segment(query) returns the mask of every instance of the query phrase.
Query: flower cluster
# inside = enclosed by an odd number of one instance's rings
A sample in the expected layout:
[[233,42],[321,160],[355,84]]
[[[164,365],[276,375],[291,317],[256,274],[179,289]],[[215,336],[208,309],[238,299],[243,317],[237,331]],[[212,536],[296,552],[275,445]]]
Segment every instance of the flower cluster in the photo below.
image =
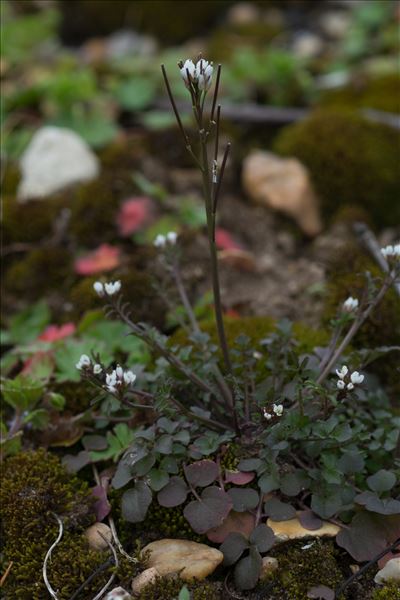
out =
[[400,242],[399,244],[393,245],[387,245],[386,247],[382,248],[381,247],[381,252],[383,255],[387,260],[391,259],[398,260],[400,259]]
[[337,368],[336,373],[338,377],[337,385],[338,389],[342,390],[346,388],[349,392],[350,390],[354,389],[355,385],[362,383],[364,379],[364,375],[361,374],[357,371],[355,371],[350,374],[348,367],[345,364],[339,371]]
[[79,370],[87,370],[91,369],[93,373],[93,374],[97,375],[101,373],[102,371],[102,367],[100,364],[96,363],[92,365],[92,362],[89,356],[85,354],[82,354],[79,360],[76,364],[76,368]]
[[181,74],[187,88],[189,88],[191,84],[195,84],[200,91],[208,90],[211,84],[213,72],[213,64],[201,58],[195,65],[192,60],[188,59],[183,63],[179,63]]
[[351,313],[355,311],[358,307],[359,303],[358,299],[354,298],[351,296],[347,298],[342,307],[344,312]]
[[123,388],[127,387],[134,383],[136,379],[136,375],[130,370],[124,371],[121,366],[118,365],[112,372],[106,375],[106,389],[111,393],[115,393]]
[[[276,405],[278,404],[273,404],[273,409],[272,407],[273,413],[278,417],[282,416],[283,412],[283,406],[282,404]],[[273,414],[269,413],[265,408],[264,410],[264,416],[268,421],[272,419],[273,415]]]
[[177,233],[172,231],[168,232],[165,236],[161,234],[157,235],[157,236],[154,241],[154,246],[158,247],[159,248],[164,248],[168,245],[175,245],[177,240]]
[[121,281],[109,282],[104,284],[100,281],[96,281],[93,285],[93,287],[96,292],[100,297],[104,297],[105,295],[110,296],[114,295],[120,291],[121,287]]

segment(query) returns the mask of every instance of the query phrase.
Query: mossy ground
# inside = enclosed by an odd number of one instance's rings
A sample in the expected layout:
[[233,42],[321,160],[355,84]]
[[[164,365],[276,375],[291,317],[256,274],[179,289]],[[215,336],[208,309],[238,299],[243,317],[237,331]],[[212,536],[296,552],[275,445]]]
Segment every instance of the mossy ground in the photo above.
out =
[[367,77],[356,79],[349,85],[337,90],[331,90],[325,93],[320,101],[320,105],[333,108],[366,108],[395,113],[400,113],[400,78],[397,73],[391,73],[380,77],[376,77],[372,79]]
[[319,195],[324,216],[330,220],[339,208],[348,205],[361,207],[369,214],[375,228],[390,226],[400,221],[400,181],[398,177],[398,155],[400,147],[400,137],[398,131],[384,125],[371,122],[355,112],[347,110],[320,109],[315,111],[311,116],[302,122],[284,128],[274,141],[274,150],[282,155],[298,157],[310,170],[312,180]]

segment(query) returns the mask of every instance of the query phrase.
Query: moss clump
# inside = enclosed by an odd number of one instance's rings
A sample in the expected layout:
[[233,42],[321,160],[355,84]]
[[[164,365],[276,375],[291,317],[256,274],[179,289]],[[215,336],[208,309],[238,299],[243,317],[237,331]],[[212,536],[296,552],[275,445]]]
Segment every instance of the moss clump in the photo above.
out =
[[335,108],[356,108],[354,107],[367,108],[395,113],[400,113],[400,79],[397,73],[392,73],[381,77],[372,79],[356,80],[346,87],[336,90],[331,90],[324,95],[320,103],[323,106]]
[[74,382],[67,381],[60,383],[54,383],[52,386],[52,391],[59,393],[65,398],[65,411],[75,414],[82,412],[88,409],[91,401],[95,395],[95,391],[92,385],[84,381]]
[[235,24],[226,25],[222,28],[218,28],[213,34],[208,44],[207,55],[218,61],[225,61],[229,60],[238,48],[255,48],[260,50],[264,50],[267,43],[277,35],[282,32],[282,27],[278,24],[272,24],[260,21],[256,21],[251,23]]
[[5,284],[7,289],[11,292],[22,296],[26,299],[37,299],[38,289],[42,295],[47,290],[58,289],[68,283],[68,275],[72,275],[70,266],[71,258],[70,254],[66,249],[59,247],[41,247],[31,251],[23,258],[12,263],[5,273]]
[[[74,476],[70,476],[61,465],[58,458],[42,450],[28,452],[24,452],[7,460],[3,467],[3,478],[0,493],[0,511],[4,533],[4,559],[7,563],[13,560],[13,566],[5,584],[6,596],[21,600],[42,600],[47,594],[42,577],[42,565],[47,550],[57,537],[58,529],[54,514],[58,515],[64,523],[64,538],[54,551],[49,570],[49,578],[53,587],[58,590],[60,600],[68,598],[91,573],[97,567],[105,561],[105,555],[89,550],[81,532],[83,528],[94,522],[93,499],[86,484]],[[91,588],[93,593],[101,584],[101,575]]]
[[52,225],[56,217],[60,210],[60,202],[55,198],[50,198],[46,200],[33,200],[23,204],[19,203],[14,195],[5,195],[3,199],[3,242],[5,245],[13,243],[33,243],[41,240],[46,237],[51,235],[52,231]]
[[314,586],[323,585],[335,589],[343,579],[343,574],[337,562],[334,544],[330,541],[323,541],[317,538],[309,548],[304,549],[304,540],[280,545],[269,553],[278,559],[279,569],[273,574],[274,592],[282,589],[282,598],[301,600],[308,600],[307,591]]
[[383,587],[375,591],[372,596],[372,600],[400,600],[400,583],[392,581],[394,582],[389,583]]
[[[173,577],[157,577],[155,582],[145,587],[138,596],[138,600],[170,600],[177,598],[184,583],[179,578]],[[198,581],[185,584],[190,592],[190,598],[193,600],[220,600],[222,596],[221,584],[203,581]]]
[[[328,272],[328,280],[324,314],[324,318],[326,322],[336,316],[338,308],[348,296],[361,298],[365,289],[366,281],[364,273],[368,272],[374,277],[382,277],[382,273],[373,261],[358,249],[356,245],[350,244],[339,253],[331,262]],[[398,345],[400,337],[400,300],[392,288],[387,293],[383,299],[360,329],[351,344],[356,348],[372,348],[382,346]],[[396,372],[399,358],[398,352],[393,352],[371,364],[371,369],[377,372],[383,382],[388,384],[390,392],[394,397],[400,393],[400,383]]]
[[321,205],[326,218],[331,218],[340,207],[348,204],[362,207],[367,211],[376,227],[388,226],[400,221],[400,181],[398,177],[398,154],[400,141],[399,132],[384,125],[371,122],[359,115],[349,111],[336,112],[328,109],[316,111],[305,121],[286,127],[275,140],[274,150],[283,155],[296,156],[310,169],[311,176],[321,200]]
[[183,538],[197,542],[204,543],[207,541],[205,536],[197,535],[193,530],[186,519],[183,514],[184,505],[179,506],[172,508],[166,508],[159,505],[157,501],[153,501],[148,510],[145,520],[139,524],[139,530],[143,531],[146,535],[154,533],[154,536],[181,539]]

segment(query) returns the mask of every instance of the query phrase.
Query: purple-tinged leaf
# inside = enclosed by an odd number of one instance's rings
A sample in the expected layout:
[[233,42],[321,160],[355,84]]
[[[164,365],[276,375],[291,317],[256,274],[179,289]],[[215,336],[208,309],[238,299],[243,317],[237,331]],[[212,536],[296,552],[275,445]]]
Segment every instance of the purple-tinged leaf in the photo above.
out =
[[237,562],[237,561],[245,550],[249,547],[249,543],[247,538],[240,533],[232,532],[226,538],[220,547],[220,551],[224,554],[224,566],[228,566],[232,565]]
[[335,600],[335,594],[334,590],[324,585],[319,585],[321,586],[316,586],[310,589],[307,594],[307,597],[311,599],[326,600]]
[[212,529],[206,533],[208,539],[215,543],[223,543],[229,534],[234,532],[243,534],[247,538],[249,537],[254,528],[255,522],[255,516],[249,512],[240,513],[232,510],[231,511],[219,527]]
[[177,476],[172,476],[169,481],[165,487],[161,489],[157,496],[158,501],[161,506],[169,508],[177,506],[183,503],[186,499],[189,489],[185,482],[182,478]]
[[279,489],[280,485],[279,478],[273,474],[265,473],[258,479],[258,484],[261,491],[265,494],[275,490]]
[[373,492],[368,491],[364,491],[356,496],[354,499],[356,503],[363,505],[368,510],[372,512],[384,515],[395,515],[400,514],[400,501],[393,498],[385,498],[381,499]]
[[201,487],[205,487],[211,484],[217,479],[219,471],[218,466],[214,461],[205,459],[204,460],[198,461],[184,467],[184,470],[187,481],[194,487],[200,486]]
[[234,577],[236,586],[241,590],[248,590],[254,588],[259,578],[262,565],[262,560],[261,556],[256,548],[253,545],[250,549],[249,555],[239,561],[235,568]]
[[337,544],[344,549],[358,562],[365,562],[371,560],[383,550],[387,547],[387,542],[380,516],[364,511],[356,514],[351,523],[350,527],[342,530],[337,534],[336,539]]
[[75,473],[85,466],[91,463],[90,454],[85,450],[80,452],[76,455],[65,455],[62,460],[62,463],[65,467],[67,471],[71,473]]
[[389,491],[395,485],[396,481],[396,477],[394,473],[385,469],[381,469],[373,475],[367,478],[367,483],[370,489],[374,491],[379,493]]
[[246,471],[244,472],[256,470],[262,465],[262,463],[261,459],[257,458],[251,458],[249,459],[242,459],[239,463],[237,468],[241,471]]
[[229,495],[216,486],[204,488],[200,501],[196,500],[189,503],[184,510],[184,515],[195,532],[201,534],[205,533],[211,529],[219,526],[227,516],[232,508],[232,501]]
[[86,451],[99,451],[104,450],[108,448],[108,444],[107,440],[105,436],[95,435],[85,435],[82,439],[82,443]]
[[125,492],[122,497],[122,516],[126,521],[134,523],[140,522],[144,520],[148,509],[152,501],[152,494],[146,483],[142,481],[138,481],[133,488],[130,489]]
[[94,509],[96,516],[97,521],[100,522],[111,512],[111,506],[108,500],[107,495],[106,489],[101,485],[97,485],[92,489],[92,493],[97,499],[94,505]]
[[272,520],[277,521],[285,521],[296,517],[296,511],[294,507],[289,504],[285,503],[281,501],[277,498],[270,498],[265,502],[264,507],[265,512]]
[[132,480],[133,477],[131,467],[129,466],[122,460],[118,465],[118,466],[112,480],[112,487],[115,489],[120,489]]
[[250,535],[250,543],[256,546],[259,552],[265,552],[272,548],[275,542],[275,535],[273,531],[270,527],[265,524],[259,524]]
[[255,489],[249,488],[231,488],[227,492],[231,498],[233,503],[233,509],[238,512],[244,512],[257,506],[259,501],[259,495]]
[[238,485],[245,485],[253,480],[255,476],[255,473],[251,472],[232,471],[228,470],[225,473],[225,483],[232,483]]
[[323,524],[322,520],[310,510],[305,510],[298,513],[298,518],[302,526],[306,529],[313,531],[321,528]]

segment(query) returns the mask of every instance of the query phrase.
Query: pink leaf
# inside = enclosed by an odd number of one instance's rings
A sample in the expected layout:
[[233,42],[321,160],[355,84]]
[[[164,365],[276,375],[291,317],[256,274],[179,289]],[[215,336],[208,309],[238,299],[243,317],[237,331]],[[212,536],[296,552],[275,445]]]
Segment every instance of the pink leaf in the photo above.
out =
[[39,340],[49,342],[54,342],[74,334],[76,330],[75,324],[70,322],[61,326],[53,325],[49,325],[45,330],[38,338]]
[[101,485],[97,485],[92,489],[92,493],[98,500],[94,503],[94,508],[97,520],[97,521],[101,521],[111,512],[111,507],[107,497],[106,489]]
[[75,261],[75,272],[81,275],[90,275],[115,269],[120,263],[120,250],[107,244],[103,244],[94,251],[80,258]]
[[117,223],[119,232],[121,236],[128,236],[135,232],[144,228],[150,220],[152,215],[152,203],[150,199],[146,197],[138,197],[127,200],[123,203],[117,216]]
[[231,233],[226,230],[222,228],[216,228],[215,236],[216,244],[219,249],[226,250],[240,250],[244,248],[239,244],[233,237]]
[[237,485],[244,485],[250,482],[254,479],[255,475],[253,472],[230,471],[228,469],[225,473],[225,483],[233,483]]
[[249,512],[241,512],[231,511],[222,523],[222,524],[215,528],[210,530],[206,534],[208,539],[215,543],[222,543],[229,534],[233,532],[242,533],[245,537],[249,537],[255,526],[255,517]]

